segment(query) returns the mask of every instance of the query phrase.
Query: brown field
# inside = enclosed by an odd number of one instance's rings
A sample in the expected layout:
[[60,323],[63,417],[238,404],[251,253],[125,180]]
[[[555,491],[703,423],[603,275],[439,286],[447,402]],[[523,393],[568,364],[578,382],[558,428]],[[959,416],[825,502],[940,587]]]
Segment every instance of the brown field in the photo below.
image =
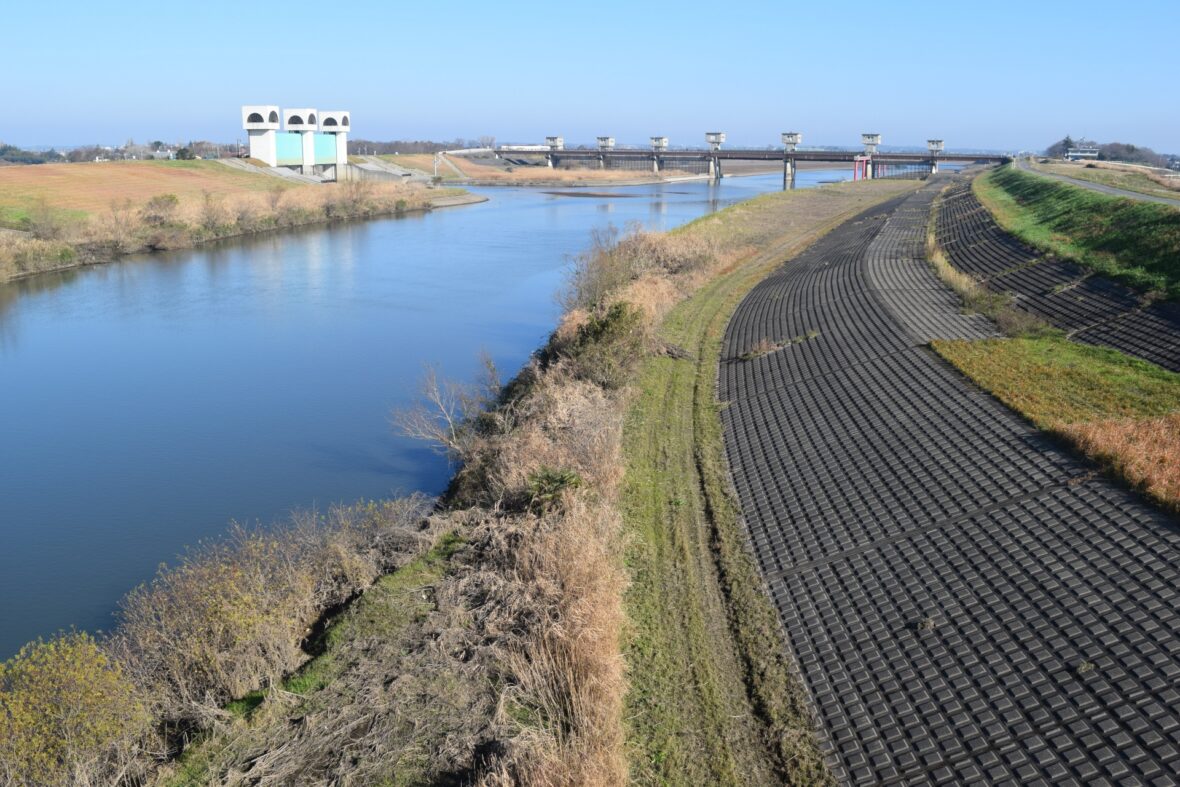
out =
[[[434,155],[429,153],[423,153],[421,154],[410,154],[388,155],[379,157],[399,166],[409,169],[413,169],[429,175],[433,175],[433,167]],[[440,174],[445,176],[448,172],[445,167],[440,166]]]
[[140,204],[155,196],[170,193],[180,197],[203,197],[204,192],[224,196],[271,190],[285,185],[277,179],[235,170],[214,161],[127,161],[113,162],[28,165],[0,168],[0,211],[17,218],[41,199],[57,210],[89,214],[107,210],[112,202],[130,200],[134,204]]

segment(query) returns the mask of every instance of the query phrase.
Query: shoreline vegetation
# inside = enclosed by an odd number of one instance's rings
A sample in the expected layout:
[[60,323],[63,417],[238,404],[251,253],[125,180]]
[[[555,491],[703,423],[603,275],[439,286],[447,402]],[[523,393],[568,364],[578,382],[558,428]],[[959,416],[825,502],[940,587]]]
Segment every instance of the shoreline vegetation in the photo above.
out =
[[390,216],[486,201],[462,190],[360,180],[331,184],[288,184],[265,175],[235,171],[215,161],[178,162],[113,162],[105,164],[48,164],[0,169],[0,283],[31,275],[114,261],[129,254],[194,247],[208,242],[334,222]]
[[301,514],[279,528],[233,529],[225,539],[197,548],[126,597],[114,632],[98,637],[73,632],[30,645],[0,668],[0,775],[17,785],[185,785],[307,782],[524,784],[717,783],[828,782],[780,626],[749,554],[726,472],[714,385],[721,338],[731,310],[759,279],[850,216],[916,187],[916,182],[882,180],[763,195],[665,234],[605,231],[572,264],[559,327],[517,376],[503,384],[489,363],[486,380],[466,386],[425,376],[422,406],[396,418],[403,431],[432,441],[457,467],[450,488],[436,504],[415,497]]

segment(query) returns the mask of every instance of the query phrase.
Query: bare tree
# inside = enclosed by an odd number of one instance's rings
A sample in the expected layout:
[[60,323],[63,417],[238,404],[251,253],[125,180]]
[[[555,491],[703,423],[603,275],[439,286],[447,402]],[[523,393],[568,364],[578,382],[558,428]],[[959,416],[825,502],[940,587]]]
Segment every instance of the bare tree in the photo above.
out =
[[419,391],[419,401],[416,405],[395,411],[392,418],[395,428],[403,435],[427,442],[453,462],[463,463],[473,456],[481,442],[490,436],[510,432],[515,424],[513,404],[500,402],[503,390],[496,367],[490,356],[485,353],[481,356],[482,378],[474,383],[462,383],[441,378],[436,367],[427,365]]

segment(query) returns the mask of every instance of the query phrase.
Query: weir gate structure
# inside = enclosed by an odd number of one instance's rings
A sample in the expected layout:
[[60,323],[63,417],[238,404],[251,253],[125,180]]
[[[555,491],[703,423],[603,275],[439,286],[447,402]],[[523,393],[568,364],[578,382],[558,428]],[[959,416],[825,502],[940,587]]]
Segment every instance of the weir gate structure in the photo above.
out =
[[990,154],[945,154],[943,140],[933,139],[927,141],[927,153],[880,153],[881,135],[876,133],[861,134],[863,150],[799,150],[803,135],[798,132],[782,132],[783,149],[722,149],[726,136],[724,132],[706,132],[706,149],[668,149],[668,137],[652,136],[650,148],[616,148],[614,137],[598,136],[596,149],[565,149],[563,137],[547,137],[545,145],[502,146],[493,151],[498,158],[527,162],[543,156],[548,167],[555,168],[563,162],[573,162],[605,169],[643,169],[658,173],[666,169],[680,169],[707,174],[715,179],[722,177],[722,161],[782,161],[784,188],[793,188],[797,162],[849,163],[853,167],[855,179],[890,176],[890,168],[897,167],[900,171],[938,173],[939,162],[978,163],[1003,163],[1010,160],[1009,156]]
[[241,107],[242,127],[248,132],[250,156],[272,167],[284,167],[306,175],[324,175],[335,180],[348,165],[347,140],[351,125],[350,111],[320,111],[314,108],[285,109],[281,113],[284,130],[280,130],[280,109],[277,105],[246,105]]

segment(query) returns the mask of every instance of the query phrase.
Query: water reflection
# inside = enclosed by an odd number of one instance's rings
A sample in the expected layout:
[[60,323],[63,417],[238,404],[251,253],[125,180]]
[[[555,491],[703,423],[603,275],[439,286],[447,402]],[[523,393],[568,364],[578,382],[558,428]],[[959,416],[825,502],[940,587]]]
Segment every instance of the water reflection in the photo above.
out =
[[293,508],[419,490],[438,492],[450,474],[444,461],[424,447],[390,433],[388,414],[411,400],[425,363],[439,363],[449,377],[472,378],[481,348],[504,370],[516,370],[548,333],[558,315],[554,297],[570,255],[585,247],[591,228],[640,222],[653,229],[668,229],[730,203],[782,187],[778,176],[609,189],[638,197],[562,197],[531,190],[484,190],[488,203],[392,220],[314,228],[210,245],[199,250],[133,258],[120,263],[39,276],[0,286],[0,538],[0,659],[31,638],[71,626],[104,628],[118,597],[188,545],[223,531],[228,519],[269,521]]

